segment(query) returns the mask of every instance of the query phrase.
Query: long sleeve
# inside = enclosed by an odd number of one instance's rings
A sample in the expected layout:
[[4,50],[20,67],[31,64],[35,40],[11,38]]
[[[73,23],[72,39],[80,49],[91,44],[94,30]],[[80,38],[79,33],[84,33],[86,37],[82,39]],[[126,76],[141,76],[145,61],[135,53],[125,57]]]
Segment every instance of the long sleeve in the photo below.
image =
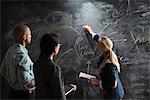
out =
[[61,74],[60,76],[61,73],[59,69],[58,70],[57,66],[53,65],[50,66],[52,67],[47,67],[47,68],[45,72],[45,80],[47,83],[52,92],[51,91],[52,98],[56,99],[60,99],[65,100],[64,93],[62,92],[64,92],[62,88],[63,88],[62,84],[63,86],[61,79]]
[[99,36],[100,35],[96,35],[92,38],[97,42],[98,42]]

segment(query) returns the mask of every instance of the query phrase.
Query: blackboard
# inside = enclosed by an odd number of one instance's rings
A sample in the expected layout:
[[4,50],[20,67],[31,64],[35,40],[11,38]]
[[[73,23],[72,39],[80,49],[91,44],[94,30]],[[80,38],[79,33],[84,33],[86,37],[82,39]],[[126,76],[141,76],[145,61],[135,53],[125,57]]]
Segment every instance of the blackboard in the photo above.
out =
[[86,72],[99,77],[97,67],[97,63],[98,59],[101,54],[97,47],[95,42],[88,36],[84,34],[82,27],[86,24],[90,25],[97,34],[101,36],[103,35],[107,36],[113,40],[114,46],[113,50],[117,53],[121,66],[121,72],[120,76],[126,92],[125,99],[148,99],[150,95],[150,87],[149,89],[150,80],[148,76],[150,75],[149,61],[150,57],[150,33],[150,15],[149,0],[112,0],[114,1],[104,0],[100,1],[98,0],[94,1],[90,0],[85,1],[79,0],[74,1],[72,0],[65,1],[57,0],[60,2],[52,1],[29,2],[5,1],[2,2],[2,34],[1,38],[2,44],[1,54],[3,59],[3,57],[6,51],[14,42],[12,35],[12,31],[15,25],[21,24],[27,24],[31,27],[33,36],[32,39],[32,44],[28,46],[30,56],[34,62],[37,60],[40,52],[39,46],[40,40],[43,35],[48,32],[53,32],[58,33],[61,39],[62,45],[60,52],[56,59],[56,63],[60,65],[63,71],[66,84],[75,80],[78,81],[80,88],[79,94],[69,97],[90,98],[100,98],[99,88],[91,86],[88,81],[83,79],[79,79],[78,75],[80,71]]

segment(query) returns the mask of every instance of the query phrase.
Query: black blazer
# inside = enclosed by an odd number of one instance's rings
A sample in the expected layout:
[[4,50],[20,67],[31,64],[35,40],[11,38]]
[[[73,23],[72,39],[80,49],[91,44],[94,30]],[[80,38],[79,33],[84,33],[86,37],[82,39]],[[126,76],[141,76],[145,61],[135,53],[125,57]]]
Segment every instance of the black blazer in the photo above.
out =
[[52,100],[59,99],[66,100],[64,89],[64,87],[61,77],[62,79],[61,74],[61,70],[59,66],[55,64],[51,59],[50,61],[47,57],[41,56],[40,56],[38,60],[35,63],[33,68],[35,77],[36,91],[36,98],[45,99],[54,99]]

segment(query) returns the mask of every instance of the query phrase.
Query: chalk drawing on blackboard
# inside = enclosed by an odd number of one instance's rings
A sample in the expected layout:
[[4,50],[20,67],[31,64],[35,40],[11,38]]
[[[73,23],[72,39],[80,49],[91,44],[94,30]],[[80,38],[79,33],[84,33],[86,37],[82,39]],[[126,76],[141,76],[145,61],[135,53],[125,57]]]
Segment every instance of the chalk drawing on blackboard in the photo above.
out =
[[71,15],[66,12],[57,11],[55,12],[54,12],[48,15],[46,19],[46,22],[50,24],[64,25],[66,25],[67,23],[67,25],[71,23],[72,17],[70,16]]
[[96,44],[92,46],[94,46],[94,50],[89,43],[89,42],[86,35],[84,34],[82,35],[81,35],[77,38],[75,42],[74,49],[79,58],[86,60],[90,60],[94,59],[98,57],[100,53],[97,48],[97,45]]
[[132,50],[135,45],[137,52],[141,52],[140,51],[137,43],[147,42],[146,41],[144,37],[142,37],[143,32],[144,34],[144,27],[142,26],[138,26],[140,25],[133,27],[131,31],[130,32],[131,38],[132,36],[133,44],[130,49]]
[[73,48],[71,48],[69,49],[62,54],[56,61],[56,62],[59,66],[59,62],[62,58],[63,59],[64,56],[70,52],[73,51]]

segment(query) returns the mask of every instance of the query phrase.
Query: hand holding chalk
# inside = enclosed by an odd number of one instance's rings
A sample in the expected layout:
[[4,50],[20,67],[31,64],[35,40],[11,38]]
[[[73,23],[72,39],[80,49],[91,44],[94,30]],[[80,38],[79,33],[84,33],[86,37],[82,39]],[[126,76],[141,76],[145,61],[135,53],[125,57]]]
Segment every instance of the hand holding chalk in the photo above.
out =
[[84,27],[83,25],[83,29],[85,33],[90,34],[91,34],[93,38],[96,34],[91,28],[89,25],[85,25]]

